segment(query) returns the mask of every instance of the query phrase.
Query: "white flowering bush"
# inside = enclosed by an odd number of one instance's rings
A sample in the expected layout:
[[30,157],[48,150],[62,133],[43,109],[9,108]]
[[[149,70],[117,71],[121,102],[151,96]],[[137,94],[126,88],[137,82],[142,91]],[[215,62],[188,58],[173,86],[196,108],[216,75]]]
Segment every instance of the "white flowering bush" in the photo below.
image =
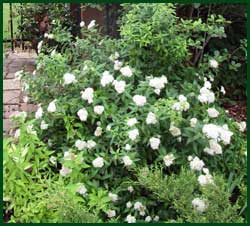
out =
[[[46,176],[52,179],[51,183],[59,183],[75,199],[76,207],[81,203],[84,216],[96,217],[97,222],[169,222],[173,220],[187,222],[240,222],[244,220],[237,215],[244,213],[244,197],[240,204],[233,206],[233,202],[229,203],[228,198],[234,195],[233,191],[245,186],[246,172],[246,141],[241,126],[228,116],[226,112],[216,103],[218,94],[212,90],[213,83],[207,77],[200,78],[195,74],[199,72],[199,68],[184,70],[178,80],[178,74],[172,77],[172,73],[181,73],[181,67],[177,70],[168,70],[172,63],[165,65],[160,56],[154,55],[157,65],[149,61],[144,62],[153,69],[148,72],[134,61],[135,56],[127,52],[128,48],[133,48],[133,33],[138,29],[129,20],[121,27],[122,31],[129,28],[132,33],[127,33],[128,37],[116,41],[101,37],[97,32],[95,22],[88,26],[84,23],[80,23],[84,39],[78,39],[71,45],[75,48],[61,53],[55,51],[50,55],[39,54],[35,76],[26,73],[22,75],[23,82],[29,85],[26,91],[31,100],[40,106],[35,113],[25,117],[20,114],[16,116],[22,129],[15,135],[19,142],[24,132],[38,140],[51,151],[43,160],[50,166]],[[141,4],[148,12],[147,21],[152,17],[159,27],[165,26],[155,15],[168,16],[170,33],[163,29],[162,33],[168,35],[168,47],[180,58],[188,53],[188,49],[177,50],[175,44],[182,45],[183,37],[174,31],[177,21],[171,4],[161,8],[156,4]],[[166,178],[170,178],[166,186],[162,178],[157,181],[157,173],[148,178],[148,172],[143,177],[139,176],[137,171],[149,166],[159,166]],[[223,217],[212,217],[215,212],[220,210],[222,203],[216,199],[220,190],[227,200],[223,200],[228,208]],[[133,6],[127,15],[137,16],[137,6]],[[141,47],[146,54],[151,55],[151,49]],[[159,73],[153,74],[149,73],[157,70],[158,64],[162,65]],[[231,193],[225,189],[227,178]],[[240,193],[235,202],[246,194]],[[54,222],[63,221],[58,215]],[[32,218],[22,220],[26,222],[33,222]],[[52,221],[42,217],[38,221]],[[145,28],[150,27],[150,23],[145,23]],[[162,188],[169,188],[161,194]],[[18,218],[15,214],[15,205],[13,219]],[[190,76],[187,80],[181,79],[186,76]],[[33,148],[39,147],[39,144],[34,144]],[[19,144],[26,145],[27,140]],[[154,43],[161,42],[157,38]],[[152,16],[153,9],[157,12]],[[151,183],[146,182],[152,177]],[[153,195],[156,188],[157,196]],[[187,173],[183,176],[184,168]],[[163,13],[164,8],[169,11]],[[82,221],[89,221],[82,217]],[[218,180],[216,175],[223,179]],[[213,70],[207,66],[207,70]]]

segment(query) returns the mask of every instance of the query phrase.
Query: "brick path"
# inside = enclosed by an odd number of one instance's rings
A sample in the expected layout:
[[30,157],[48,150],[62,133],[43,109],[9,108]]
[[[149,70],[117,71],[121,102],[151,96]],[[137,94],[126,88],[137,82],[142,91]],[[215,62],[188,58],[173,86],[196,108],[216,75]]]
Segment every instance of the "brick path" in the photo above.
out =
[[9,117],[13,112],[18,111],[33,111],[35,110],[34,106],[23,102],[23,98],[24,94],[21,91],[21,86],[20,81],[14,79],[15,72],[22,70],[32,72],[35,68],[35,62],[36,54],[32,52],[19,52],[15,53],[9,53],[4,60],[3,71],[3,131],[4,135],[10,134],[11,132],[12,123],[9,119]]

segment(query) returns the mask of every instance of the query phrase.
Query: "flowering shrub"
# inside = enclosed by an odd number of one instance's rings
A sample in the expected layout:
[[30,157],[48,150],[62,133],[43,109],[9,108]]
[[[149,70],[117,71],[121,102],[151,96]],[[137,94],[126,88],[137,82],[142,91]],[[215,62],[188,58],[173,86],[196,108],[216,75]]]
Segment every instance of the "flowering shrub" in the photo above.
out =
[[[234,195],[234,189],[245,186],[246,146],[245,135],[238,130],[244,130],[244,124],[240,124],[229,118],[225,112],[216,102],[217,93],[212,90],[212,83],[208,77],[198,78],[199,69],[192,68],[189,75],[193,79],[181,80],[184,75],[170,77],[173,72],[166,70],[153,74],[149,73],[157,70],[157,65],[165,66],[164,52],[160,55],[154,54],[156,65],[147,57],[144,63],[152,69],[148,73],[136,63],[134,54],[126,52],[128,48],[137,48],[148,56],[158,50],[137,45],[137,39],[133,41],[132,37],[138,28],[128,19],[120,30],[131,29],[127,37],[117,41],[106,38],[102,39],[98,34],[94,22],[89,26],[81,23],[84,39],[73,42],[74,50],[59,53],[55,50],[49,55],[40,54],[35,76],[25,73],[21,74],[27,93],[38,106],[36,113],[28,116],[20,113],[15,116],[19,122],[22,129],[15,133],[21,149],[29,143],[28,136],[38,141],[32,145],[33,151],[42,145],[50,150],[46,156],[40,156],[49,170],[42,170],[34,164],[34,169],[39,175],[45,173],[52,184],[46,188],[46,192],[58,189],[65,194],[65,204],[72,198],[72,212],[76,217],[69,216],[69,212],[63,213],[61,205],[63,200],[55,201],[55,206],[46,208],[57,209],[53,219],[42,216],[38,221],[47,222],[61,222],[66,219],[73,222],[145,222],[242,222],[243,218],[237,214],[244,212],[244,193],[235,198],[242,203],[233,205],[228,198]],[[128,12],[127,17],[137,17],[138,9],[142,6],[148,12],[146,28],[151,27],[150,23],[157,23],[158,28],[167,24],[159,18],[170,17],[168,29],[173,32],[167,39],[166,49],[170,49],[169,59],[174,54],[184,60],[189,48],[179,51],[176,47],[186,40],[174,30],[177,19],[171,4],[159,9],[159,4],[140,4],[135,6]],[[19,219],[16,214],[16,209],[22,208],[14,202],[10,202],[14,208],[13,220]],[[159,35],[158,39],[150,39],[148,45],[158,43],[163,46]],[[20,219],[24,222],[35,222],[33,217]],[[207,63],[207,71],[214,69],[212,64]],[[168,62],[168,68],[173,63],[173,59]],[[26,140],[22,142],[22,136],[27,136]],[[7,189],[4,195],[11,195]],[[163,30],[161,35],[168,31]],[[178,69],[178,74],[183,70]],[[156,166],[156,170],[150,168]],[[28,210],[22,210],[27,214]]]

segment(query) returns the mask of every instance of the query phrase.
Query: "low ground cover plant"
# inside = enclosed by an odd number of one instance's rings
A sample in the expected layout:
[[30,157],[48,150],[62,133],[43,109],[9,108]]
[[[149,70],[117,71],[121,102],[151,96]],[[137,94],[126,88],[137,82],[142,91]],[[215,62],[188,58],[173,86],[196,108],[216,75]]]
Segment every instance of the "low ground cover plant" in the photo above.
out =
[[[93,20],[90,24],[80,23],[83,39],[70,40],[61,40],[60,48],[51,48],[46,46],[46,40],[39,44],[39,54],[36,71],[32,75],[24,72],[17,73],[30,100],[38,105],[38,109],[34,114],[18,113],[12,118],[19,124],[13,140],[7,140],[5,146],[4,172],[5,178],[4,193],[5,211],[13,211],[10,222],[131,222],[243,222],[246,205],[246,154],[245,123],[233,121],[217,102],[224,89],[213,85],[220,64],[210,56],[204,57],[199,67],[192,66],[190,52],[193,47],[202,45],[200,38],[206,32],[211,35],[224,37],[223,25],[227,22],[221,17],[211,17],[208,24],[201,21],[181,20],[176,16],[173,4],[138,4],[128,6],[127,13],[122,17],[121,40],[114,40],[100,35]],[[54,32],[53,38],[63,34]]]

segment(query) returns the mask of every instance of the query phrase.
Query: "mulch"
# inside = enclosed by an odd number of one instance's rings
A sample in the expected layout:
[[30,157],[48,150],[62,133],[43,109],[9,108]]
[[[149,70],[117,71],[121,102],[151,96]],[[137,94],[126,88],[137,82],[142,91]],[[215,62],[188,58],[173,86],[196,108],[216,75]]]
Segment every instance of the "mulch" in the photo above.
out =
[[229,111],[230,116],[238,121],[246,121],[247,119],[247,102],[245,101],[239,101],[235,104],[232,104],[224,103],[223,106],[225,109]]

